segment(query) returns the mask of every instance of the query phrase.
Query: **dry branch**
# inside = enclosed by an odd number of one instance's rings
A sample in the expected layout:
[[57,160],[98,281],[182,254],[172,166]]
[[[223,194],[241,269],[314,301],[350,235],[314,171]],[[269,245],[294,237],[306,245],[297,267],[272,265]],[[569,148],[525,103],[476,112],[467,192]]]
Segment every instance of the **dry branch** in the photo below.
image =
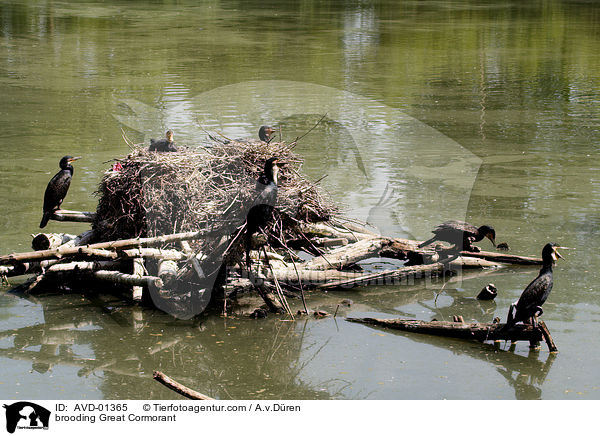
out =
[[[148,246],[163,245],[172,242],[184,240],[192,240],[201,238],[211,233],[202,231],[179,233],[147,238],[136,238],[112,241],[98,243],[85,246],[88,249],[123,249],[144,246]],[[42,260],[58,258],[75,255],[81,253],[82,247],[60,247],[56,249],[5,255],[0,257],[0,265],[4,265],[16,262],[25,262],[35,260]]]
[[557,350],[544,323],[539,323],[547,333],[543,333],[542,328],[523,324],[518,324],[506,331],[501,331],[505,324],[493,323],[471,323],[440,321],[427,321],[400,319],[352,318],[347,318],[347,321],[371,325],[405,331],[448,337],[464,339],[476,340],[481,342],[499,340],[514,341],[528,341],[531,343],[539,342],[546,337],[551,338],[547,341],[550,352],[555,352]]
[[54,214],[49,218],[56,221],[81,222],[86,222],[90,223],[94,221],[96,213],[90,212],[75,211],[60,209],[54,212]]
[[196,400],[214,400],[214,398],[207,396],[189,388],[178,382],[174,380],[165,374],[159,371],[153,371],[153,378],[162,384],[185,397]]

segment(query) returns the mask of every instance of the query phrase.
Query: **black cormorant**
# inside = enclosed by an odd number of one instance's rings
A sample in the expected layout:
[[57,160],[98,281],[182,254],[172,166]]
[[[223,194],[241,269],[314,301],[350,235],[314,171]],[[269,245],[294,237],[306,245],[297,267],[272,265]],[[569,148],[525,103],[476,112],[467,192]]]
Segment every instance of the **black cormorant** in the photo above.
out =
[[480,250],[476,247],[472,247],[472,243],[480,241],[486,236],[492,243],[495,247],[495,231],[490,225],[484,225],[478,228],[465,222],[452,220],[440,224],[436,229],[431,232],[436,236],[420,244],[419,249],[436,241],[445,241],[455,245],[460,250],[465,250],[475,252]]
[[173,137],[173,132],[170,130],[168,130],[165,135],[166,137],[160,140],[155,140],[151,138],[150,143],[149,151],[168,152],[175,152],[178,150],[174,144]]
[[543,265],[538,275],[525,289],[517,302],[512,304],[509,310],[506,324],[502,330],[505,331],[509,329],[518,322],[528,322],[531,318],[534,320],[544,312],[541,307],[548,297],[553,287],[553,273],[552,268],[554,261],[563,257],[558,253],[557,249],[561,247],[554,243],[547,243],[542,250],[542,257]]
[[270,126],[261,126],[259,130],[259,139],[262,141],[267,142],[267,143],[271,141],[272,134],[276,131]]
[[256,186],[257,190],[257,195],[247,215],[246,220],[245,246],[246,252],[246,263],[249,268],[251,262],[249,255],[252,239],[252,235],[265,227],[272,219],[277,197],[278,187],[277,188],[278,174],[279,169],[277,157],[272,157],[265,162],[263,173],[258,177]]
[[80,158],[79,157],[65,156],[60,160],[59,165],[61,169],[50,181],[47,186],[44,197],[43,212],[43,216],[40,224],[40,228],[44,228],[52,215],[59,208],[65,197],[69,189],[73,172],[73,167],[70,163]]

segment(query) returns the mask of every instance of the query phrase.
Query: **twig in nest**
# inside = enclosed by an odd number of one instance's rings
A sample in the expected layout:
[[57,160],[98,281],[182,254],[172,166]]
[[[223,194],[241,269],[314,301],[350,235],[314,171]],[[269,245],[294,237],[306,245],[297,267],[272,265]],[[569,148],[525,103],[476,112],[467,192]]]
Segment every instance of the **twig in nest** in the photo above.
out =
[[291,150],[298,144],[298,141],[307,135],[319,125],[327,115],[327,113],[325,113],[317,122],[314,126],[310,128],[307,132],[302,135],[298,137],[293,141],[290,144],[288,148]]

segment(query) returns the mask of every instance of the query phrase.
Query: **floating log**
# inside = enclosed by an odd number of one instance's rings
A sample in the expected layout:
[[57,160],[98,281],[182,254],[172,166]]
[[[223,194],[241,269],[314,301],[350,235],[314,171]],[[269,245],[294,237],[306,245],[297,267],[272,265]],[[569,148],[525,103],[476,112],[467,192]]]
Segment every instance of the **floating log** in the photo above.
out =
[[486,341],[505,340],[514,342],[519,341],[528,341],[535,344],[545,338],[550,352],[558,351],[545,324],[539,320],[537,328],[532,325],[517,324],[507,331],[501,331],[505,324],[495,323],[471,323],[440,321],[427,321],[403,319],[352,318],[347,318],[347,321],[411,332],[463,339],[476,340],[482,342]]
[[406,253],[413,250],[416,247],[407,240],[384,238],[380,237],[364,239],[346,246],[335,249],[319,257],[315,257],[302,266],[306,269],[313,269],[324,270],[332,268],[338,269],[342,269],[365,259],[379,256],[382,250],[386,250],[388,257],[406,258]]
[[[160,245],[183,240],[192,240],[202,238],[212,232],[195,231],[145,238],[136,238],[112,241],[98,243],[85,246],[85,247],[95,249],[120,249],[133,248],[141,246],[151,246]],[[58,258],[79,254],[82,247],[68,247],[30,252],[22,253],[16,253],[0,256],[0,265],[4,265],[16,262],[25,262],[35,260],[42,260]]]
[[482,251],[478,252],[474,252],[462,251],[461,256],[467,257],[472,257],[484,259],[496,262],[511,264],[522,265],[542,265],[542,259],[538,258],[514,255],[494,252]]
[[31,243],[32,249],[36,251],[43,250],[53,249],[58,247],[71,241],[73,241],[73,246],[77,237],[76,235],[67,234],[63,233],[39,233],[41,234],[34,235]]
[[51,266],[46,269],[46,273],[59,273],[72,272],[87,271],[110,270],[117,270],[124,266],[122,263],[117,261],[73,261],[75,262],[62,263],[58,263]]
[[[395,270],[388,270],[376,273],[367,274],[353,273],[346,273],[349,277],[336,280],[331,278],[322,282],[316,287],[322,290],[341,288],[351,288],[357,286],[379,285],[390,284],[399,284],[406,283],[411,279],[421,278],[429,276],[440,275],[447,271],[465,268],[493,268],[502,266],[501,264],[485,260],[465,257],[460,257],[448,263],[442,262],[438,262],[426,265],[418,265],[401,267]],[[332,271],[323,271],[323,273],[329,273]],[[339,274],[345,273],[335,272]]]
[[96,214],[92,212],[70,211],[72,210],[59,209],[54,212],[50,219],[63,222],[65,221],[72,222],[86,222],[91,223],[94,221]]
[[195,400],[215,400],[215,399],[200,393],[187,387],[180,383],[174,380],[165,374],[159,371],[153,371],[153,378],[162,384],[185,397]]
[[147,287],[154,286],[158,288],[163,288],[163,282],[159,277],[151,276],[139,276],[131,274],[127,274],[115,271],[100,270],[92,272],[94,277],[101,280],[110,281],[114,283],[132,286],[145,286]]
[[143,248],[131,248],[133,249],[120,250],[118,253],[119,257],[136,258],[140,257],[145,258],[149,258],[161,260],[181,261],[187,259],[187,255],[180,251],[172,249]]

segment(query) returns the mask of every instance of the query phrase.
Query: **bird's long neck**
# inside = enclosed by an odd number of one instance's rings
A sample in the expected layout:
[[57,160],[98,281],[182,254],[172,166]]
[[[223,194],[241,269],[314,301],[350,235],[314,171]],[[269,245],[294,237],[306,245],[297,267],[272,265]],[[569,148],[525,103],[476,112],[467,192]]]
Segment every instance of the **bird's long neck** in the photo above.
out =
[[265,175],[267,179],[271,182],[275,184],[277,184],[278,172],[278,168],[275,166],[271,166],[273,167],[269,167],[265,168]]
[[542,267],[540,271],[540,275],[548,273],[552,274],[553,270],[553,262],[554,261],[545,259],[544,258]]
[[61,165],[61,169],[62,171],[66,171],[70,172],[71,176],[73,174],[74,170],[73,166],[69,163],[68,163],[64,165]]

